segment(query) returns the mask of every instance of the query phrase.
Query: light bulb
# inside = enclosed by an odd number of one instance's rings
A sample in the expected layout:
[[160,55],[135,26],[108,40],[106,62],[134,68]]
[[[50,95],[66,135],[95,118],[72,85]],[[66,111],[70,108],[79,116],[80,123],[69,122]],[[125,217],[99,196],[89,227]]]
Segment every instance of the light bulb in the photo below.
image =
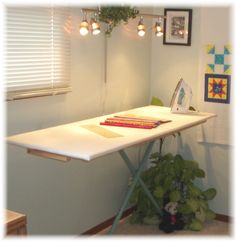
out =
[[84,18],[80,25],[80,29],[79,30],[81,35],[84,36],[88,34],[89,30],[89,25],[87,20],[85,19],[87,18]]
[[145,34],[145,30],[142,29],[138,31],[138,35],[141,37],[143,37]]
[[99,23],[95,20],[93,18],[91,22],[92,34],[95,35],[96,35],[100,33],[101,32]]
[[156,22],[155,27],[155,32],[156,36],[160,37],[161,36],[163,35],[163,32],[160,22],[158,22],[160,23]]
[[139,36],[143,37],[145,34],[145,27],[143,23],[143,18],[141,17],[137,27],[137,31]]

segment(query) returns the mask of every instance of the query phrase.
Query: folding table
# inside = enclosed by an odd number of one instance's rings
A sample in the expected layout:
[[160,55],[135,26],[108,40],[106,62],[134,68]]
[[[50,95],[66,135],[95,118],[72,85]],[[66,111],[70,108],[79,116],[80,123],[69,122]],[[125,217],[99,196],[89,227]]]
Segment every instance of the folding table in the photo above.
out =
[[[140,175],[151,153],[155,140],[159,139],[203,123],[217,115],[210,113],[194,112],[190,112],[186,114],[177,114],[171,113],[170,108],[166,107],[150,106],[138,108],[85,120],[53,127],[15,135],[7,138],[8,143],[27,148],[29,154],[32,154],[64,161],[68,161],[72,158],[77,159],[81,159],[88,162],[104,155],[118,151],[133,176],[133,181],[126,194],[123,202],[110,230],[109,234],[114,232],[131,195],[137,183],[140,183],[145,192],[159,213],[161,213],[160,208],[140,177]],[[106,118],[115,116],[116,115],[130,115],[169,120],[172,121],[160,125],[152,129],[143,129],[122,127],[106,126],[101,126],[99,122],[103,122]],[[143,143],[147,144],[143,157],[139,164],[136,170],[125,151],[126,148]]]

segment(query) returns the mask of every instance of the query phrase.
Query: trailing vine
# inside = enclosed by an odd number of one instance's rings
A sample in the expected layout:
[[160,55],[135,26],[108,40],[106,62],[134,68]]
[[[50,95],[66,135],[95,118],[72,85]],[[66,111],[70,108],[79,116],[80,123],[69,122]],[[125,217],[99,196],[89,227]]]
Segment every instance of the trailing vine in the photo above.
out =
[[128,23],[129,19],[134,18],[139,14],[139,11],[133,7],[126,6],[122,7],[112,6],[108,6],[110,7],[101,7],[98,15],[99,21],[104,22],[108,24],[108,27],[105,33],[106,35],[110,35],[113,29],[113,28],[117,26],[123,22],[126,23]]

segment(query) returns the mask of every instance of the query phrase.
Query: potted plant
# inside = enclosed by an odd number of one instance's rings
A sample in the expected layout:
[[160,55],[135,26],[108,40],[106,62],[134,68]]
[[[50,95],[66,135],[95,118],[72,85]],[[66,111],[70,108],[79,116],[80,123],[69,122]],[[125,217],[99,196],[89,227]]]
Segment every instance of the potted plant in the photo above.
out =
[[[201,169],[196,161],[183,159],[181,155],[172,156],[171,152],[161,157],[160,153],[154,153],[151,157],[151,161],[153,165],[142,173],[141,177],[146,185],[161,208],[163,208],[165,199],[168,199],[169,201],[178,203],[178,211],[183,217],[185,224],[185,229],[188,229],[198,231],[202,229],[205,221],[215,219],[215,213],[209,208],[208,201],[214,198],[216,194],[216,189],[212,188],[205,190],[201,189],[194,183],[195,179],[201,179],[205,177],[205,172]],[[136,204],[136,210],[132,215],[130,221],[134,223],[159,224],[162,218],[160,214],[158,214],[155,208],[140,186],[138,185],[135,189],[130,201]]]

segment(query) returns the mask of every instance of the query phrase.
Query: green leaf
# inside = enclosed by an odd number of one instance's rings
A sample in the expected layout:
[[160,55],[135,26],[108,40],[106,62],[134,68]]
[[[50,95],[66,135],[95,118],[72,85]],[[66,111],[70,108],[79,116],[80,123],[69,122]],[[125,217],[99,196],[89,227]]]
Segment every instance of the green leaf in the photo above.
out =
[[202,169],[198,168],[194,170],[194,175],[199,178],[204,178],[205,177],[205,173]]
[[175,155],[174,160],[175,161],[183,161],[184,160],[180,154],[176,154],[178,155]]
[[154,192],[154,196],[157,198],[162,198],[164,196],[164,192],[162,187],[161,186],[157,186]]
[[211,220],[215,219],[216,215],[212,210],[208,209],[206,212],[206,218],[207,220]]
[[165,175],[163,174],[157,174],[154,179],[154,184],[157,185],[161,184],[163,180],[164,178],[165,180]]
[[208,208],[208,204],[206,200],[200,199],[199,202],[200,207],[204,209],[205,210],[209,209]]
[[187,183],[192,180],[193,180],[192,177],[192,170],[190,169],[186,170],[184,170],[183,173],[181,180],[185,183]]
[[200,196],[202,192],[201,191],[199,188],[193,185],[192,185],[188,187],[189,189],[189,193],[191,197],[196,197]]
[[160,154],[159,152],[154,152],[156,153],[152,153],[150,157],[152,159],[154,159],[159,158]]
[[154,216],[146,216],[144,217],[142,222],[145,224],[150,225],[158,225],[160,222],[160,220],[158,216],[156,215],[152,215]]
[[174,158],[172,154],[171,153],[167,153],[167,154],[163,156],[163,159],[167,161],[172,161]]
[[196,109],[192,106],[190,106],[189,109],[191,111],[196,111]]
[[178,202],[181,198],[180,192],[175,190],[176,191],[172,191],[169,196],[171,202]]
[[191,169],[198,168],[198,163],[196,161],[190,160],[184,160],[184,167],[188,169]]
[[167,161],[164,165],[163,163],[162,170],[162,172],[164,176],[167,176],[168,175],[170,166],[168,165],[170,165]]
[[152,97],[151,104],[152,105],[160,106],[164,106],[163,102],[158,98],[156,97]]
[[200,207],[200,209],[199,210],[195,212],[195,216],[199,221],[204,222],[205,222],[206,218],[206,214],[204,210]]
[[168,170],[169,176],[176,176],[176,173],[175,168],[173,163],[170,163],[169,172]]
[[181,165],[179,162],[174,162],[173,165],[174,171],[176,175],[179,175],[180,174],[182,170]]
[[180,204],[178,207],[178,211],[182,214],[187,215],[192,213],[192,211],[189,205],[185,204]]
[[203,225],[202,222],[196,219],[193,219],[190,225],[189,226],[190,229],[194,231],[199,231],[203,229]]
[[209,189],[203,192],[202,194],[206,200],[212,200],[216,195],[216,189],[212,188],[209,188]]
[[164,179],[163,189],[166,191],[170,189],[172,185],[173,180],[172,177],[168,176]]
[[198,201],[194,199],[190,198],[192,199],[187,199],[187,203],[191,209],[193,211],[191,212],[196,212],[199,206]]
[[174,164],[173,162],[174,166],[176,175],[177,174],[179,174],[183,171],[184,167],[184,162],[183,158],[179,155],[176,155],[174,159]]

